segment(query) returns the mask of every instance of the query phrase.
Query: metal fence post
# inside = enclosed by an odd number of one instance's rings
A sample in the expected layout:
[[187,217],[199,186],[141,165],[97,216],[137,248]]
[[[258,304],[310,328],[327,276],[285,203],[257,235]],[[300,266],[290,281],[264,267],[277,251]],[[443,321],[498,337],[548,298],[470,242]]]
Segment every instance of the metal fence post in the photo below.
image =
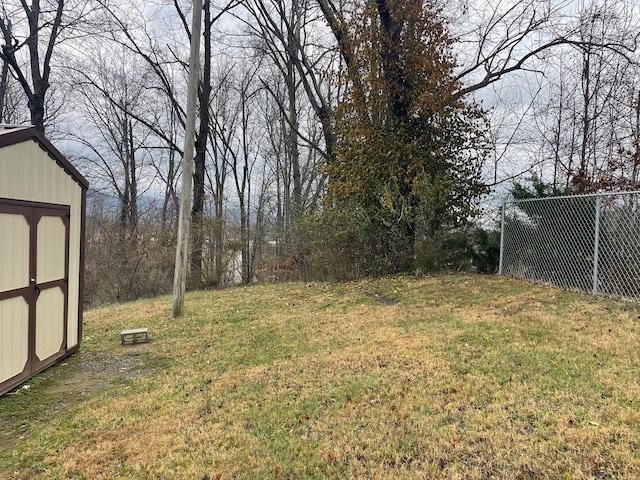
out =
[[506,200],[507,199],[503,199],[502,203],[501,222],[500,245],[499,263],[499,267],[498,274],[503,276],[503,267],[504,245],[505,222]]
[[594,244],[593,267],[593,283],[592,294],[596,295],[598,291],[598,276],[599,254],[600,227],[601,196],[597,196],[596,199],[595,211]]
[[[520,200],[501,200],[502,208],[500,231],[499,274],[524,280],[548,283],[561,288],[576,289],[596,295],[619,295],[625,297],[640,299],[640,191],[524,199]],[[510,209],[507,216],[507,205]]]

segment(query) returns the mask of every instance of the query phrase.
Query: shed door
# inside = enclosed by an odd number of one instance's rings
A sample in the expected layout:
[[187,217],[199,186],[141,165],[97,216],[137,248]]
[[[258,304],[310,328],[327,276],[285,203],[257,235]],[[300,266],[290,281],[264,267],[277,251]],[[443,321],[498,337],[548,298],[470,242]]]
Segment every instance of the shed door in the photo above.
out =
[[4,203],[0,199],[0,384],[16,384],[54,361],[66,352],[66,336],[69,227],[69,207],[23,205],[19,202]]

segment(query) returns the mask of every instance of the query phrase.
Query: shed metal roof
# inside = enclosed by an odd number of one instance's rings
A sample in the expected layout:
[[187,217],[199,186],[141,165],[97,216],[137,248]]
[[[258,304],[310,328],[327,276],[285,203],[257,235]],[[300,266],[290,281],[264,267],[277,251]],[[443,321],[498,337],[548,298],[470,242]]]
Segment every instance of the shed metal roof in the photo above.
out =
[[45,137],[43,133],[33,126],[16,125],[0,124],[0,148],[1,148],[32,140],[38,143],[41,148],[79,184],[85,189],[89,189],[89,183],[65,157]]

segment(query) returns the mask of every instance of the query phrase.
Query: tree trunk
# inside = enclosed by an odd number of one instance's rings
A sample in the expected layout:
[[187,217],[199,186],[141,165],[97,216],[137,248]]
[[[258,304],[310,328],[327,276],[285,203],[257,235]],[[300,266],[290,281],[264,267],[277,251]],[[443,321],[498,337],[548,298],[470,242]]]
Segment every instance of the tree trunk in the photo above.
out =
[[192,230],[192,244],[190,265],[191,269],[190,287],[197,289],[202,286],[202,263],[204,236],[204,217],[206,154],[210,117],[209,112],[209,106],[211,94],[211,5],[210,0],[205,0],[203,5],[204,23],[203,35],[204,47],[204,54],[202,70],[202,81],[200,85],[198,98],[199,102],[199,127],[196,135],[195,147],[193,183],[193,202],[191,214]]

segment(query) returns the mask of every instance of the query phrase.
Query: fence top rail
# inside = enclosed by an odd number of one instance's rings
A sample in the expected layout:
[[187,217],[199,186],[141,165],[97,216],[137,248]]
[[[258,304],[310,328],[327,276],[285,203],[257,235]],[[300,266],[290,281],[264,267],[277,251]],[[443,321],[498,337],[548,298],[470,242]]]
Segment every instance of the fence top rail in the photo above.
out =
[[576,199],[583,198],[615,196],[626,195],[640,195],[640,191],[622,191],[618,192],[602,192],[589,194],[571,195],[567,195],[548,197],[532,198],[516,200],[509,200],[505,199],[503,204],[515,204],[529,202],[534,202],[555,200],[566,199]]

